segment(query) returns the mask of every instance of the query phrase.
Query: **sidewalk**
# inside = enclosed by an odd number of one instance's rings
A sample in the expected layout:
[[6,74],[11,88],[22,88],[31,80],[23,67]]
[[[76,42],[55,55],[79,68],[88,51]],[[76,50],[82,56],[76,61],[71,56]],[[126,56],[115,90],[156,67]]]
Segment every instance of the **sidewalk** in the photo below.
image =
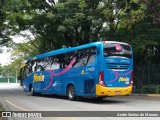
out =
[[160,97],[160,94],[143,94],[133,93],[129,96],[142,96],[155,97]]
[[0,83],[0,89],[13,88],[21,85],[19,84],[21,83]]

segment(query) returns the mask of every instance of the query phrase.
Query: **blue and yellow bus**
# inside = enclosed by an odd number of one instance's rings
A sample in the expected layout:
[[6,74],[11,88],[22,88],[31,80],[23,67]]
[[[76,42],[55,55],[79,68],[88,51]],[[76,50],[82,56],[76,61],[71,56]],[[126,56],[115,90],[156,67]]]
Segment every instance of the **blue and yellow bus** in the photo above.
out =
[[133,60],[132,49],[130,45],[126,43],[114,41],[103,41],[101,42],[96,42],[88,44],[75,47],[68,48],[64,48],[57,50],[38,55],[33,57],[28,60],[23,68],[23,72],[21,72],[24,80],[23,83],[24,91],[29,92],[33,95],[42,94],[48,94],[67,95],[69,100],[76,100],[76,98],[80,96],[85,97],[97,97],[118,96],[122,96],[131,94],[132,90],[133,76]]

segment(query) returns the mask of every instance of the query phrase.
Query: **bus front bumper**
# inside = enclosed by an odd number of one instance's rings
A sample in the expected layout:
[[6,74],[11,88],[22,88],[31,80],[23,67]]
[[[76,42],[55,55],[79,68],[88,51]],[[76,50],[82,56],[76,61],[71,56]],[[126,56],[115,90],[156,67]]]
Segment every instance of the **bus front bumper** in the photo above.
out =
[[132,90],[132,86],[124,87],[108,87],[110,88],[102,86],[98,84],[96,84],[96,95],[99,96],[122,96],[131,94]]

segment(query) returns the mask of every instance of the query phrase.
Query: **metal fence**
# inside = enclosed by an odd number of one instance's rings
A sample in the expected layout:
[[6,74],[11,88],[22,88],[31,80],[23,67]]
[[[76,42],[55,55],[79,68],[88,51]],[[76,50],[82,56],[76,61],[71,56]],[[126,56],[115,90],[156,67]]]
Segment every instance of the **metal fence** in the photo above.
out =
[[17,81],[15,77],[8,77],[10,78],[6,77],[1,77],[0,79],[0,83],[14,83],[19,82],[19,80]]
[[[135,89],[146,89],[149,93],[149,91],[159,91],[160,87],[159,88],[160,84],[160,64],[153,64],[149,65],[144,65],[138,66],[134,68],[134,84],[133,84],[135,87]],[[156,90],[151,90],[154,89]],[[156,92],[158,93],[160,92]]]

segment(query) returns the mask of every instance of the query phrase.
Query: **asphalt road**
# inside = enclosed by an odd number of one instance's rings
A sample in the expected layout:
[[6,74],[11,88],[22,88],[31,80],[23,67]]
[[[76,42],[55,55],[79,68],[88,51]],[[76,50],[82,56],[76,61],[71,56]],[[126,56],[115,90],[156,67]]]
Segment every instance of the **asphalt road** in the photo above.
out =
[[[25,119],[32,120],[30,119],[41,120],[94,120],[136,120],[134,119],[141,120],[159,120],[160,116],[158,117],[134,117],[144,111],[144,114],[155,114],[155,116],[157,112],[153,112],[156,111],[160,111],[160,97],[137,96],[112,97],[109,97],[102,100],[101,101],[88,99],[83,99],[79,101],[70,101],[64,96],[43,95],[41,96],[32,96],[28,93],[23,92],[23,89],[17,84],[6,84],[2,83],[4,84],[0,84],[0,101],[6,111],[18,111],[22,114],[26,111],[30,112],[45,111],[53,111],[51,112],[46,112],[42,113],[42,116],[47,116],[54,113],[65,114],[67,113],[63,112],[55,112],[58,111],[69,111],[69,115],[68,117],[64,117],[54,116],[38,118],[27,118],[17,117],[7,118],[3,118],[4,120],[8,119],[9,120],[18,120]],[[78,113],[70,112],[70,111],[83,111]],[[112,112],[113,114],[113,118],[112,116],[108,117],[107,116],[111,114]],[[121,117],[118,117],[117,113],[119,113]],[[90,112],[82,112],[84,111],[92,111]],[[128,117],[123,117],[127,114]],[[107,112],[100,112],[102,111],[109,111]],[[131,112],[131,113],[130,117],[128,114]],[[154,113],[150,112],[147,111],[154,111],[152,112]],[[141,112],[137,112],[137,111],[141,111]],[[82,116],[86,115],[86,117]],[[79,115],[76,117],[74,116]],[[115,115],[116,113],[117,117]],[[115,112],[112,111],[117,111]],[[120,113],[125,113],[123,114]]]

